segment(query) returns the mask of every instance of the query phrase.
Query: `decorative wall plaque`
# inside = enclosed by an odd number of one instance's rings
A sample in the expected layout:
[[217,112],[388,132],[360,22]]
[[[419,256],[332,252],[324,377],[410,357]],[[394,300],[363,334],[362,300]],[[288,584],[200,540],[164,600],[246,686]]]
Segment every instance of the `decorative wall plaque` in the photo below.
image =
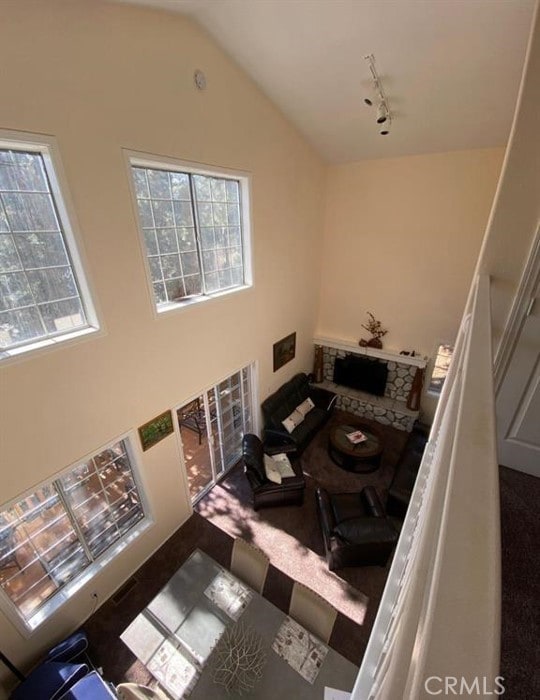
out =
[[138,430],[143,451],[145,451],[156,444],[174,431],[171,411],[168,410],[141,426]]

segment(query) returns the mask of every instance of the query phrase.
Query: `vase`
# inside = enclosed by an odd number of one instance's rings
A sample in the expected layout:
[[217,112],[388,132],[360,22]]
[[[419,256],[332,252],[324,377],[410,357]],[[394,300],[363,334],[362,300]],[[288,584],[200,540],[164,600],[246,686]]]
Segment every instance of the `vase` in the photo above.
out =
[[373,337],[368,341],[367,342],[367,346],[372,348],[381,349],[383,348],[383,345],[381,339],[377,337]]

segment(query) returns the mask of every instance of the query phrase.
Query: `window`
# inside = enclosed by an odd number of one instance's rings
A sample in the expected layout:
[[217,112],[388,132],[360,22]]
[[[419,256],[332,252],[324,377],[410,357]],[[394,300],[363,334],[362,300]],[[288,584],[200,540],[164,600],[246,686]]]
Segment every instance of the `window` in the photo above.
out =
[[185,466],[187,473],[192,503],[196,503],[219,479],[241,459],[243,434],[253,432],[253,387],[254,365],[249,365],[210,388],[194,399],[177,409],[177,414]]
[[439,395],[441,391],[450,366],[454,348],[450,345],[446,344],[441,344],[438,347],[431,379],[428,390],[431,393]]
[[51,344],[58,339],[65,339],[66,335],[97,327],[88,294],[83,292],[86,286],[53,167],[49,145],[27,143],[23,144],[0,140],[0,356],[6,357],[35,347],[44,340]]
[[34,629],[56,606],[50,603],[56,599],[58,605],[78,588],[77,581],[86,580],[97,571],[96,563],[108,554],[112,557],[125,546],[126,537],[145,517],[139,489],[136,483],[126,440],[120,440],[98,454],[72,468],[57,479],[39,487],[36,491],[4,509],[0,514],[0,587],[29,629]]
[[135,161],[130,161],[140,227],[142,232],[154,299],[158,311],[163,311],[189,301],[201,300],[218,293],[242,287],[248,283],[248,267],[246,263],[245,222],[244,208],[247,197],[247,179],[204,173]]

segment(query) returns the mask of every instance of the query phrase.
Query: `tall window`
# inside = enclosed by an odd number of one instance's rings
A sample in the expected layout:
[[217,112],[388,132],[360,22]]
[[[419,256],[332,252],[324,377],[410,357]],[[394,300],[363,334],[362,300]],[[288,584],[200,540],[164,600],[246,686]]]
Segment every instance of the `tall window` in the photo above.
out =
[[446,344],[441,344],[438,347],[428,391],[433,394],[439,395],[441,393],[444,382],[448,373],[454,349],[452,345]]
[[82,292],[82,270],[76,262],[77,255],[53,167],[50,150],[46,145],[19,144],[0,140],[0,355],[9,356],[14,349],[30,349],[35,343],[59,338],[94,325],[88,299]]
[[132,162],[132,172],[140,226],[143,234],[155,303],[159,312],[188,300],[200,299],[221,292],[244,286],[247,282],[246,252],[243,208],[246,191],[246,180],[172,169],[168,166],[150,167],[138,162]]
[[59,478],[39,487],[35,492],[4,509],[0,514],[0,587],[30,628],[35,627],[44,618],[43,607],[58,594],[91,569],[92,565],[106,553],[114,554],[123,543],[126,536],[145,516],[139,490],[136,484],[126,440],[120,440],[98,454],[71,469]]

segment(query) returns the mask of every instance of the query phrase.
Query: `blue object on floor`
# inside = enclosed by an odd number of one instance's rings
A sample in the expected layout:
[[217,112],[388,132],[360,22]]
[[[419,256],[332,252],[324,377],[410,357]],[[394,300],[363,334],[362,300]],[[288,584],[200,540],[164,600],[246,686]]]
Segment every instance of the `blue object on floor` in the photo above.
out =
[[52,648],[48,653],[46,659],[48,661],[73,662],[83,655],[84,655],[88,647],[88,640],[86,634],[82,629],[75,632]]
[[96,671],[92,671],[70,688],[62,695],[57,700],[116,700],[117,696],[111,689],[107,683]]
[[58,700],[67,690],[88,674],[88,666],[84,664],[75,664],[60,662],[51,662],[47,661],[37,667],[27,677],[10,695],[10,700],[54,700]]

